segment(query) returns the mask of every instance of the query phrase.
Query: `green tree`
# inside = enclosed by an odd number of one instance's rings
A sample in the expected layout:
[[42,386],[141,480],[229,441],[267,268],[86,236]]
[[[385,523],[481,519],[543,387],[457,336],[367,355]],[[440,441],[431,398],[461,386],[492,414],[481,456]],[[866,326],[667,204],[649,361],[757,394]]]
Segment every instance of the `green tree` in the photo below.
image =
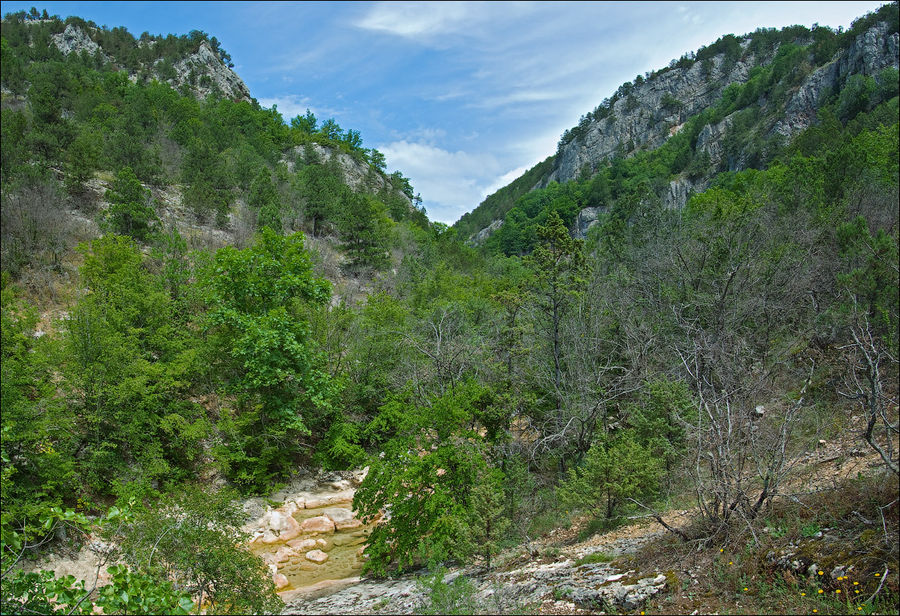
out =
[[38,321],[37,311],[20,298],[10,281],[8,273],[3,272],[0,296],[0,341],[0,404],[2,408],[2,493],[4,522],[34,520],[45,507],[60,505],[70,493],[71,482],[75,479],[73,455],[75,443],[72,437],[73,418],[55,394],[56,388],[51,379],[54,368],[55,343],[48,336],[34,337]]
[[75,194],[82,192],[86,181],[91,178],[98,165],[101,152],[98,141],[98,136],[87,130],[82,130],[68,147],[66,162],[66,188],[70,193]]
[[[476,414],[490,403],[490,393],[474,382],[467,382],[439,396],[432,396],[426,405],[419,406],[411,401],[408,391],[395,396],[381,408],[379,414],[366,429],[369,438],[381,441],[384,454],[372,459],[369,473],[354,497],[354,506],[362,516],[371,520],[381,516],[381,512],[390,509],[390,519],[383,519],[373,530],[366,549],[367,559],[366,570],[382,575],[393,569],[401,572],[418,562],[438,563],[447,558],[466,556],[466,543],[463,539],[473,504],[473,490],[487,468],[484,443],[477,431]],[[482,505],[482,520],[494,520],[494,514],[489,502]]]
[[387,248],[390,223],[384,211],[384,206],[373,197],[363,194],[351,194],[344,200],[342,216],[339,221],[339,229],[346,250],[350,256],[353,267],[368,266],[376,268],[383,267],[387,262]]
[[260,228],[266,226],[279,233],[283,230],[280,208],[279,195],[271,179],[271,174],[267,168],[261,168],[251,185],[248,204],[258,212],[258,224]]
[[83,480],[93,489],[105,494],[114,487],[108,479],[110,474],[147,484],[177,475],[184,456],[180,444],[165,436],[166,416],[180,414],[188,425],[200,420],[198,407],[185,401],[184,389],[194,369],[193,352],[185,348],[185,331],[173,316],[172,303],[160,280],[146,270],[142,253],[130,237],[108,234],[80,248],[85,256],[80,278],[88,291],[73,308],[67,324],[65,373],[71,392],[69,398],[79,417],[76,433],[81,451],[78,464]]
[[198,605],[218,614],[276,613],[284,606],[277,595],[267,567],[258,557],[242,546],[250,537],[239,529],[244,520],[237,495],[227,489],[212,494],[193,486],[180,487],[177,495],[163,497],[151,507],[138,507],[127,525],[117,533],[125,560],[131,567],[144,572],[156,580],[164,580],[195,597]]
[[302,438],[310,434],[309,426],[316,416],[328,411],[337,386],[322,368],[322,359],[309,338],[309,324],[299,309],[305,305],[323,305],[329,300],[329,282],[313,276],[310,258],[303,246],[303,235],[299,233],[284,238],[269,228],[264,228],[253,246],[243,250],[227,247],[219,250],[203,276],[209,308],[206,321],[210,337],[211,369],[224,373],[228,389],[238,396],[238,412],[221,423],[230,441],[220,451],[229,476],[244,489],[264,489],[271,477],[287,471],[294,457],[304,448]]
[[501,543],[505,538],[511,522],[507,515],[507,505],[503,487],[504,476],[501,470],[485,468],[479,475],[470,493],[471,505],[469,515],[462,522],[462,529],[460,533],[463,553],[473,554],[482,559],[487,570],[491,569],[492,556],[500,552]]
[[588,270],[583,251],[583,241],[572,238],[558,213],[553,209],[544,225],[538,227],[539,242],[531,255],[525,258],[524,262],[534,275],[529,288],[539,314],[538,325],[549,347],[552,360],[552,386],[558,406],[561,402],[559,397],[564,352],[562,342],[561,327],[563,320],[582,294],[586,282],[585,277]]
[[626,431],[613,437],[605,437],[596,441],[588,451],[581,466],[569,470],[567,479],[558,490],[559,499],[565,504],[576,507],[583,507],[603,513],[608,520],[618,514],[628,499],[639,499],[651,497],[657,492],[662,469],[660,460],[654,457],[648,449],[640,445],[632,432]]
[[[334,219],[343,191],[343,181],[340,169],[337,165],[337,153],[333,153],[328,162],[323,165],[317,162],[317,156],[307,156],[307,164],[301,172],[302,193],[306,200],[305,215],[311,223],[313,236],[319,236],[325,222]],[[310,146],[309,151],[314,152]]]
[[144,188],[130,167],[125,167],[117,175],[107,194],[107,198],[110,203],[110,207],[107,216],[107,223],[113,232],[129,236],[140,241],[146,241],[151,233],[157,228],[158,219],[150,202],[150,191]]

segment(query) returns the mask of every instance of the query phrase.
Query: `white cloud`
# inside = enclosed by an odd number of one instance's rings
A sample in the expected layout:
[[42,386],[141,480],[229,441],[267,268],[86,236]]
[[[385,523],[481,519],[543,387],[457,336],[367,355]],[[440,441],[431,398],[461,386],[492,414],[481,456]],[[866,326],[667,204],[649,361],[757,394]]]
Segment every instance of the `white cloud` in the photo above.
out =
[[290,119],[300,115],[305,115],[308,108],[315,115],[320,123],[329,118],[336,118],[342,115],[342,111],[313,105],[309,97],[297,95],[285,95],[276,97],[260,98],[257,99],[261,106],[269,108],[277,104],[277,109],[287,123]]
[[452,152],[430,144],[402,140],[378,147],[385,156],[389,170],[399,169],[409,178],[416,191],[421,193],[430,218],[441,222],[452,223],[464,213],[474,208],[484,198],[486,188],[497,182],[498,175],[504,172],[502,166],[493,154],[458,151]]
[[312,110],[311,100],[308,97],[296,95],[285,95],[285,96],[265,98],[259,98],[258,101],[261,106],[269,108],[276,104],[278,109],[284,119],[289,122],[290,119],[298,115],[305,115],[307,107]]
[[483,194],[479,200],[479,204],[485,198],[515,180],[527,171],[531,166],[522,166],[511,170],[508,172],[500,176],[483,190]]
[[445,2],[422,3],[418,2],[382,3],[377,4],[356,24],[359,28],[387,33],[409,38],[416,38],[446,33],[458,30],[473,17],[472,6],[470,3],[443,1]]
[[508,19],[533,12],[538,5],[530,2],[458,2],[445,0],[440,2],[381,2],[374,5],[355,25],[359,28],[417,40],[423,43],[441,47],[445,43],[438,37],[458,34],[470,36],[483,31],[483,27],[494,23],[499,19]]
[[474,108],[489,109],[510,105],[524,103],[534,103],[558,100],[568,97],[568,93],[560,91],[534,90],[518,90],[494,96],[490,96],[485,98],[472,100],[465,106]]

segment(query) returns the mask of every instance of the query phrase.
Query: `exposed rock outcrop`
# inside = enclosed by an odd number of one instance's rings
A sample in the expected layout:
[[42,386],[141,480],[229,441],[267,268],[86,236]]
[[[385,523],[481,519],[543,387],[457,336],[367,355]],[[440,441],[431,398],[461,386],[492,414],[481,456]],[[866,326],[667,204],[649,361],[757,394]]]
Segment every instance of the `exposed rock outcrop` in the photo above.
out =
[[[174,66],[176,73],[176,78],[167,80],[173,87],[178,88],[188,84],[197,98],[204,98],[210,94],[220,93],[229,99],[251,101],[249,90],[241,78],[233,71],[227,67],[205,41],[200,44],[197,52],[176,62]],[[195,74],[192,82],[190,73]]]
[[[760,57],[748,54],[736,61],[729,60],[724,53],[683,68],[673,67],[633,85],[618,96],[606,117],[591,120],[579,128],[577,137],[560,146],[552,170],[536,183],[533,189],[545,188],[552,181],[563,183],[573,180],[584,170],[595,171],[615,156],[630,156],[639,151],[656,149],[680,130],[686,121],[719,101],[727,85],[747,82],[754,67],[768,65],[776,56],[777,48]],[[868,29],[826,63],[808,74],[799,85],[789,90],[781,108],[775,108],[763,97],[758,102],[766,119],[757,130],[761,136],[786,141],[816,122],[820,107],[854,75],[877,76],[885,67],[899,67],[900,41],[887,23],[879,22]],[[677,177],[660,196],[667,207],[682,208],[692,192],[705,190],[714,174],[722,169],[740,170],[745,168],[750,157],[740,150],[726,154],[725,144],[734,124],[735,113],[701,129],[696,140],[695,154],[709,158],[703,166],[708,170],[703,177]],[[583,237],[596,218],[596,211],[584,211],[577,219],[572,231],[576,237]],[[472,236],[471,244],[482,243],[503,221],[496,221]],[[746,50],[752,37],[746,37],[741,44]],[[796,41],[803,46],[811,41]]]
[[[85,50],[92,56],[100,50],[99,45],[92,40],[82,29],[72,24],[68,24],[62,33],[52,35],[51,38],[58,49],[65,55],[72,53],[80,53]],[[105,60],[109,61],[109,56],[100,52]]]
[[[241,78],[225,64],[207,42],[203,41],[196,52],[174,63],[175,77],[166,77],[160,72],[164,59],[160,58],[151,66],[143,66],[144,71],[154,78],[167,83],[177,89],[188,88],[196,98],[202,99],[211,94],[215,93],[234,100],[251,101],[250,91]],[[115,58],[107,54],[91,37],[83,28],[70,23],[62,33],[52,35],[53,44],[65,55],[86,51],[92,56],[99,52],[103,59],[108,62],[116,62]],[[132,72],[129,76],[132,81],[138,80],[138,73]],[[136,45],[143,46],[145,42],[139,41]],[[152,40],[145,43],[151,45],[156,42]]]
[[[750,56],[733,63],[728,62],[723,54],[716,55],[704,68],[704,63],[696,62],[688,68],[673,68],[635,86],[629,96],[620,97],[613,106],[609,117],[590,123],[582,138],[575,139],[561,147],[555,168],[539,185],[545,186],[552,181],[566,182],[576,178],[582,167],[595,169],[605,160],[617,155],[630,155],[639,150],[657,148],[669,138],[684,121],[717,102],[728,84],[747,82],[752,67],[769,65],[775,55],[774,51],[763,57]],[[845,50],[837,54],[830,62],[811,73],[789,98],[781,118],[771,131],[787,138],[803,130],[816,121],[818,108],[853,75],[860,74],[873,76],[886,67],[898,67],[898,33],[889,33],[889,25],[881,21],[863,33]],[[698,151],[707,152],[713,164],[721,161],[723,139],[732,123],[729,117],[714,125],[703,128],[697,142]],[[680,108],[666,107],[664,100],[680,102]],[[728,169],[740,168],[740,161],[729,161]]]
[[881,21],[859,36],[845,52],[836,55],[829,63],[813,72],[805,81],[786,105],[784,116],[772,127],[772,132],[785,137],[790,137],[815,123],[818,110],[828,97],[852,76],[857,74],[872,76],[876,75],[883,69],[891,66],[897,68],[900,54],[900,41],[896,32],[888,33],[889,25]]
[[[393,191],[407,202],[410,208],[414,207],[407,194],[395,189],[388,178],[366,162],[334,148],[313,143],[312,148],[321,162],[326,163],[336,156],[336,162],[342,173],[346,184],[354,191],[362,191],[377,192],[384,190]],[[297,165],[297,161],[303,161],[304,151],[304,146],[296,146],[281,160],[287,167],[290,172],[294,171]]]
[[501,219],[493,221],[488,227],[486,227],[471,237],[469,243],[476,246],[483,244],[493,233],[501,227],[504,221]]

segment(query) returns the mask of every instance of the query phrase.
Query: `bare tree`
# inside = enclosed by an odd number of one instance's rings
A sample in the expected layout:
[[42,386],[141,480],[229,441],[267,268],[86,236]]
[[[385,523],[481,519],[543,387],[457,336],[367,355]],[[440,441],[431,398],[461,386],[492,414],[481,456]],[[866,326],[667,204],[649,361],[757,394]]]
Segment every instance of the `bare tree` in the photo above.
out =
[[3,191],[0,213],[0,251],[4,268],[15,276],[28,267],[54,270],[59,268],[62,256],[69,247],[71,231],[64,198],[55,182],[47,181],[27,185],[13,192]]
[[867,312],[859,310],[854,301],[854,317],[850,332],[853,342],[842,347],[846,353],[847,366],[840,395],[858,402],[866,420],[865,430],[862,436],[871,448],[876,451],[887,466],[894,474],[899,474],[897,437],[900,433],[900,422],[898,418],[898,373],[900,366],[896,352],[892,352],[883,338],[875,333]]

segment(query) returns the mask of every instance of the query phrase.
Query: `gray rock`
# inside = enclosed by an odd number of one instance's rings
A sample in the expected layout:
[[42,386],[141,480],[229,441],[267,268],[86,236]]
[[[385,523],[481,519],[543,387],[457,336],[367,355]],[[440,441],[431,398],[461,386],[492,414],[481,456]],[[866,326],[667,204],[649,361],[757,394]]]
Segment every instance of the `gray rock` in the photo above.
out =
[[[86,51],[93,56],[101,48],[82,29],[72,24],[68,24],[62,33],[52,35],[51,38],[56,47],[65,55],[72,53],[79,53]],[[104,54],[102,54],[108,62],[109,57]]]
[[607,208],[603,207],[589,207],[581,210],[577,216],[574,225],[572,233],[574,237],[582,239],[586,237],[588,230],[597,223],[600,215],[605,212]]
[[483,244],[488,238],[502,226],[504,221],[500,219],[494,221],[487,227],[470,237],[469,244],[477,246]]

